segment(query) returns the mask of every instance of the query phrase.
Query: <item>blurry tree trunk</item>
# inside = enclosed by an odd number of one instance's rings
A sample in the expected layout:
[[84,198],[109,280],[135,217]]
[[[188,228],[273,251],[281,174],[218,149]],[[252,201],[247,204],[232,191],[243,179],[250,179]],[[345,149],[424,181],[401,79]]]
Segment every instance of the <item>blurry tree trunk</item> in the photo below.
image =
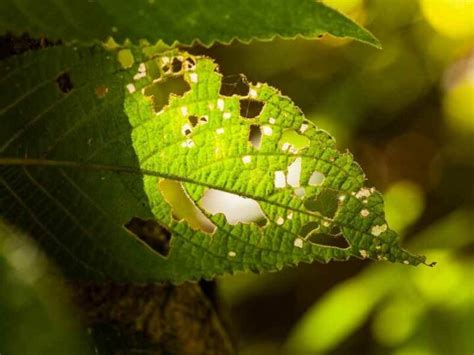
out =
[[197,283],[187,283],[177,286],[162,284],[132,285],[128,284],[72,284],[73,288],[74,299],[84,313],[85,321],[94,340],[99,354],[217,354],[222,355],[235,353],[229,337],[221,322],[213,305]]

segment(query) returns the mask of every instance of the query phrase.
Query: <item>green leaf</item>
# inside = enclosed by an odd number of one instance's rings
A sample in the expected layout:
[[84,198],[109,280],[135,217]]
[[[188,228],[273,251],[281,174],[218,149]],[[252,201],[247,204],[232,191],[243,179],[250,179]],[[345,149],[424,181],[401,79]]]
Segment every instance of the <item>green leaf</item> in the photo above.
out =
[[[125,49],[107,51],[98,46],[86,49],[59,46],[12,58],[1,65],[2,83],[1,119],[4,125],[0,135],[1,215],[29,230],[72,276],[142,281],[151,280],[169,280],[177,282],[239,271],[270,271],[301,262],[345,260],[352,256],[394,261],[415,265],[424,261],[424,257],[413,256],[399,247],[397,234],[388,228],[384,217],[382,196],[374,188],[364,188],[364,175],[350,154],[337,151],[332,137],[307,120],[291,100],[266,84],[252,84],[238,95],[227,91],[229,78],[223,78],[212,59],[171,52],[149,57],[149,49]],[[220,213],[207,206],[208,194],[223,192],[237,196],[246,208],[257,208],[261,218],[238,221],[221,207]],[[314,234],[326,236],[326,240],[345,238],[348,248],[342,248],[311,241]],[[134,60],[120,63],[124,50],[129,51]],[[169,250],[159,245],[167,238],[166,231],[171,232]],[[162,97],[170,90],[178,90],[182,94]],[[144,221],[155,219],[159,225]]]
[[72,311],[66,301],[67,297],[59,280],[52,274],[50,266],[34,245],[23,236],[0,220],[0,353],[13,355],[34,354],[49,354],[53,355],[72,354],[92,354],[92,350],[86,343],[86,336],[72,317]]
[[235,39],[247,42],[253,39],[269,40],[277,36],[288,38],[299,36],[314,38],[326,33],[339,37],[349,37],[379,48],[380,44],[374,36],[337,11],[313,0],[289,0],[284,2],[269,0],[221,0],[217,1],[207,0],[142,0],[136,1],[114,0],[90,1],[48,0],[40,2],[33,0],[5,0],[0,3],[0,32],[12,31],[18,34],[25,32],[35,36],[44,35],[49,39],[70,41],[75,40],[86,42],[97,40],[106,40],[110,35],[121,42],[127,38],[133,41],[144,39],[153,42],[161,40],[170,45],[179,43],[187,45],[197,41],[207,46],[217,41],[227,43]]
[[[383,264],[381,268],[378,264],[377,268],[369,268],[356,277],[341,284],[330,290],[319,300],[307,310],[292,330],[286,345],[290,352],[307,354],[314,353],[324,353],[332,350],[365,322],[370,313],[383,297],[390,293],[394,284],[400,285],[405,281],[402,277],[402,270],[391,268]],[[328,320],[337,320],[332,322],[328,326]],[[318,336],[314,336],[317,330]]]

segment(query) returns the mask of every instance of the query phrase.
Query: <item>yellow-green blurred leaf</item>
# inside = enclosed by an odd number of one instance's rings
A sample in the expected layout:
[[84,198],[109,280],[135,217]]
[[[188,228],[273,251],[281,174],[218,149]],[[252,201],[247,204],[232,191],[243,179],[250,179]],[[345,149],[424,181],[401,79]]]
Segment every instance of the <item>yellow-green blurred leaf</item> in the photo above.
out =
[[430,24],[439,32],[447,36],[456,38],[474,36],[474,22],[473,18],[474,10],[474,0],[420,0],[421,7],[424,15]]
[[417,220],[423,211],[424,207],[424,198],[423,193],[419,186],[409,181],[398,181],[390,186],[387,191],[384,192],[386,207],[386,217],[389,225],[400,233]]

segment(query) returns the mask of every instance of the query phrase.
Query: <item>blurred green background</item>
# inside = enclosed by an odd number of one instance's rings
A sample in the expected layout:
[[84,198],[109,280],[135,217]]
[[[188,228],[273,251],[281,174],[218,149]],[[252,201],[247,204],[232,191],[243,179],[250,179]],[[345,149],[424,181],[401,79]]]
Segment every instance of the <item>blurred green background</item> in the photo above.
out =
[[73,304],[69,301],[70,295],[58,272],[38,249],[36,244],[16,229],[0,220],[0,355],[56,354],[81,355],[92,354],[92,348],[89,344],[85,326],[79,320],[78,312]]
[[241,274],[218,279],[218,287],[224,306],[229,308],[228,323],[243,354],[444,354],[474,354],[474,230],[473,221],[474,53],[474,0],[326,0],[327,4],[334,6],[371,30],[381,41],[384,47],[381,51],[353,42],[324,37],[320,41],[275,39],[271,42],[234,43],[230,46],[216,45],[209,49],[196,46],[192,52],[214,56],[225,76],[244,72],[249,80],[268,82],[292,98],[310,119],[336,137],[340,149],[349,149],[366,172],[368,183],[385,193],[387,218],[392,228],[401,234],[404,246],[439,263],[434,268],[405,266],[354,260],[344,263],[303,265],[274,274],[256,275]]

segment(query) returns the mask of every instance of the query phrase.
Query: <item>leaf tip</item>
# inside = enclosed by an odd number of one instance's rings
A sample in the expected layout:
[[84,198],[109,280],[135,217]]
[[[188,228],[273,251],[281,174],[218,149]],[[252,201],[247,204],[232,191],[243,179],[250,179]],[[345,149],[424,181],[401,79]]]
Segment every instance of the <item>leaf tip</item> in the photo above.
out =
[[379,40],[369,31],[365,28],[361,26],[355,21],[338,10],[322,3],[319,3],[319,6],[323,7],[327,13],[328,17],[333,19],[338,17],[338,26],[330,25],[327,32],[337,37],[345,37],[350,38],[369,45],[377,49],[382,49],[382,46]]
[[365,30],[368,40],[364,41],[362,41],[366,43],[377,49],[382,50],[383,48],[381,43],[370,31],[366,30]]

